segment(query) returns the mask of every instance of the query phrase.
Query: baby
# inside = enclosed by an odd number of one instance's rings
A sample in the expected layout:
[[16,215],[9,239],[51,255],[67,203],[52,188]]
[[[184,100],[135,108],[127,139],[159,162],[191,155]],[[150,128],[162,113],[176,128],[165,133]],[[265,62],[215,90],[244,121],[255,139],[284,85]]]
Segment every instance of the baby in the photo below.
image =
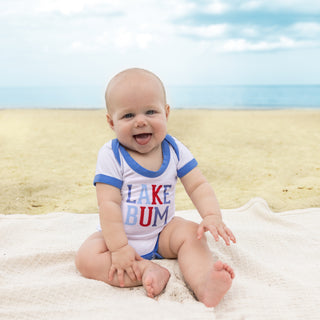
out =
[[[188,149],[178,140],[167,134],[167,124],[170,108],[166,101],[165,89],[160,79],[154,74],[146,70],[134,68],[121,72],[112,78],[106,90],[107,121],[117,138],[104,145],[99,152],[94,181],[99,209],[101,231],[93,234],[83,243],[76,256],[76,266],[83,276],[102,281],[114,286],[123,287],[131,287],[143,285],[149,298],[161,294],[171,276],[167,269],[151,261],[153,259],[177,259],[184,278],[199,300],[209,307],[216,306],[230,288],[235,275],[231,267],[220,261],[214,261],[213,256],[209,249],[204,233],[209,230],[217,242],[221,236],[227,245],[237,241],[231,230],[224,224],[216,197],[210,185],[197,167],[197,163]],[[198,224],[175,216],[174,198],[176,181],[178,177],[202,218],[202,222]]]

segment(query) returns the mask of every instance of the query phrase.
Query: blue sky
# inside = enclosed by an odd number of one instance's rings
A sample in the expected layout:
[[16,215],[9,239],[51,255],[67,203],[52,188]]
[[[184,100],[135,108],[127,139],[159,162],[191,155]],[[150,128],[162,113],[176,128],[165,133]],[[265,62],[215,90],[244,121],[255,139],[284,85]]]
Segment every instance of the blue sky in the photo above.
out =
[[246,84],[320,84],[320,0],[247,0],[242,1],[234,0],[199,1],[185,0],[123,0],[0,0],[0,69],[1,75],[0,86],[72,85],[97,86],[104,86],[111,76],[125,68],[135,66],[150,69],[159,75],[167,85]]

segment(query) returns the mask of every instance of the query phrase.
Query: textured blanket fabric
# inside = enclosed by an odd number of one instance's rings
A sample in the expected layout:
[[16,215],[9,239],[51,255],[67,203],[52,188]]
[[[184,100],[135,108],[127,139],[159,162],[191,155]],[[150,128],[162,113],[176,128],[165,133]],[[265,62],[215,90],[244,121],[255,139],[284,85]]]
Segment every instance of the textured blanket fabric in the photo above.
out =
[[[0,215],[0,319],[60,319],[139,319],[143,318],[160,319],[286,319],[320,319],[320,234],[320,208],[304,209],[278,213],[272,212],[263,199],[254,198],[241,208],[223,211],[224,220],[237,236],[237,244],[226,247],[221,239],[217,244],[209,234],[208,241],[214,256],[228,263],[234,268],[236,275],[233,286],[217,308],[206,308],[196,300],[184,282],[176,261],[165,260],[156,262],[168,268],[172,274],[165,291],[155,300],[146,297],[143,288],[125,289],[115,288],[101,282],[83,278],[77,271],[74,265],[75,252],[87,236],[94,232],[98,221],[98,214],[51,213],[39,216],[17,215]],[[196,222],[200,221],[197,211],[181,211],[176,214]]]

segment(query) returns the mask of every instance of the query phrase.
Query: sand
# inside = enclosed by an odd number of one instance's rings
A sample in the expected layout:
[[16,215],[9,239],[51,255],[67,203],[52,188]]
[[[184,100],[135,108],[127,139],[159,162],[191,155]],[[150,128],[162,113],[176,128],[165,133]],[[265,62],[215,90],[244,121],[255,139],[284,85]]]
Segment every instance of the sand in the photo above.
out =
[[[299,208],[320,207],[320,110],[268,110],[260,111],[172,110],[169,121],[169,133],[175,136],[188,146],[198,161],[201,169],[215,190],[221,207],[225,209],[240,207],[250,199],[257,196],[265,199],[273,211],[277,212]],[[97,212],[95,189],[92,184],[98,149],[115,135],[107,126],[104,110],[0,110],[0,168],[1,172],[0,189],[0,213],[7,214],[21,213],[34,214],[63,211],[82,213]],[[192,204],[185,193],[182,186],[178,183],[176,197],[176,210],[193,209]]]

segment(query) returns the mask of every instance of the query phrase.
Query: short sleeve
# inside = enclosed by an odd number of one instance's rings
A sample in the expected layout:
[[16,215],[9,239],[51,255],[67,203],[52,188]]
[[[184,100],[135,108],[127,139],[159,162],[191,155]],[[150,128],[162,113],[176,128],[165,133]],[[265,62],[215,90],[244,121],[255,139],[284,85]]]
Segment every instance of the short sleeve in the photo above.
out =
[[173,138],[176,144],[177,154],[178,159],[177,172],[178,177],[181,178],[195,168],[198,164],[196,160],[193,156],[191,152],[185,145],[175,138]]
[[98,156],[96,167],[95,175],[93,184],[96,185],[96,183],[102,183],[106,184],[111,185],[120,189],[122,188],[123,181],[121,167],[116,158],[113,151],[112,146],[112,142],[110,141],[103,146],[99,151]]

